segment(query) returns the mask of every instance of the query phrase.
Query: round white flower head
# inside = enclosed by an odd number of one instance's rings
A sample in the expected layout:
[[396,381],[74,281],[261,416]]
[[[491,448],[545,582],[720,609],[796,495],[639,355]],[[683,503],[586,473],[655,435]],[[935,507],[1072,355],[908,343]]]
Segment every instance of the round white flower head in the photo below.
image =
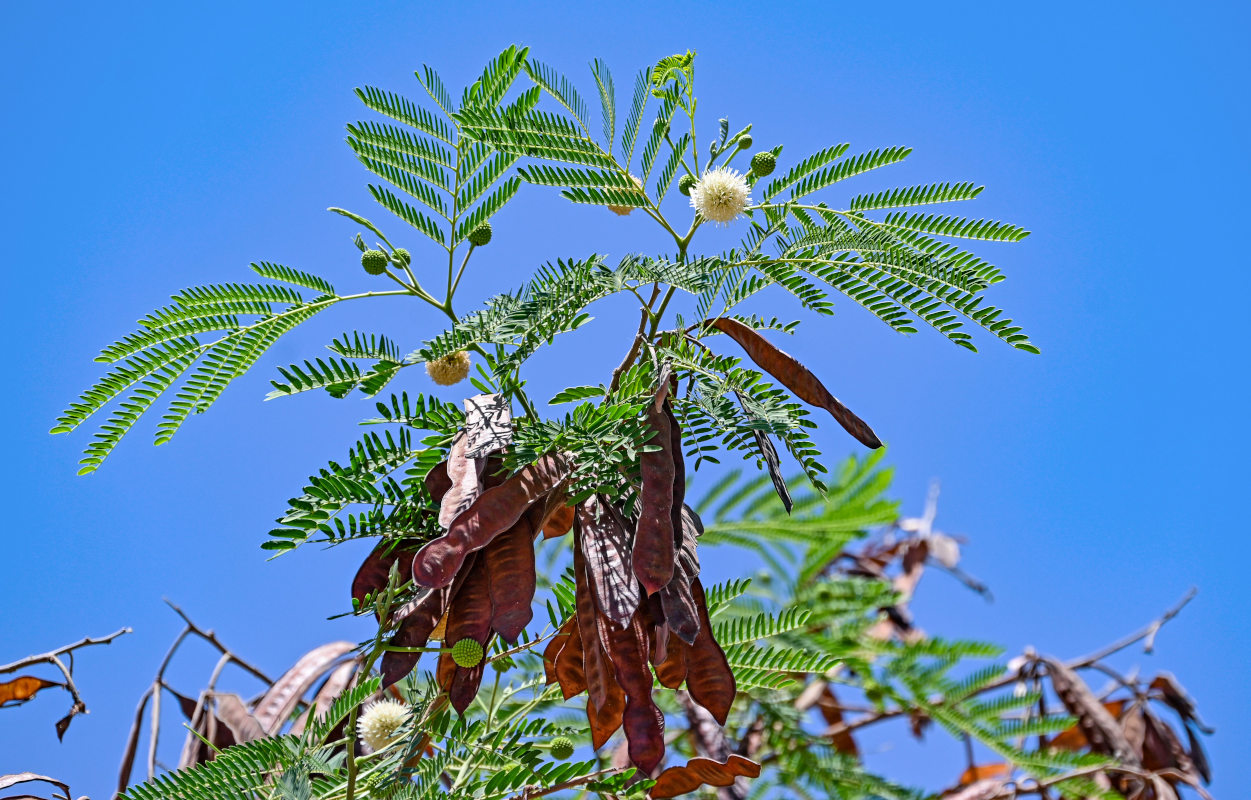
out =
[[454,385],[464,379],[470,372],[470,358],[468,353],[464,351],[458,351],[442,358],[426,363],[426,370],[428,374],[435,383],[442,386]]
[[703,218],[722,224],[730,222],[751,202],[749,194],[750,190],[745,177],[735,170],[723,167],[707,172],[690,191],[690,203]]
[[409,716],[408,706],[395,700],[381,700],[368,705],[358,721],[358,736],[370,750],[375,752],[384,748],[396,740],[396,733]]
[[[610,204],[606,207],[614,213],[620,216],[628,215],[633,211],[634,207],[632,206],[619,206]],[[642,190],[642,180],[633,175],[629,175],[631,179],[638,188]]]

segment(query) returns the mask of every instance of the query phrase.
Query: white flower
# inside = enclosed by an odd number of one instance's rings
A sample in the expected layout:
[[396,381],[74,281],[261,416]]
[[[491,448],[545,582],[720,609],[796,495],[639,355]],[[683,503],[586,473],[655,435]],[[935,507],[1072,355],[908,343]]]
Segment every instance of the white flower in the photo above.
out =
[[384,748],[396,739],[396,733],[409,716],[408,706],[395,700],[381,700],[368,705],[358,721],[358,736],[370,750],[375,752]]
[[711,221],[724,224],[734,219],[751,201],[749,194],[750,189],[744,176],[735,170],[723,167],[706,173],[691,190],[690,203],[702,217]]

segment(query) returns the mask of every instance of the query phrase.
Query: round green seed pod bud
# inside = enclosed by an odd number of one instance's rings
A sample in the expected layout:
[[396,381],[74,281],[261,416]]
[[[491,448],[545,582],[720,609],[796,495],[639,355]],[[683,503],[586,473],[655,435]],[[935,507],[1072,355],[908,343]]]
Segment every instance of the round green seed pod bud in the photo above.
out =
[[469,241],[475,246],[484,246],[490,242],[492,237],[492,229],[489,222],[483,222],[472,231],[469,235]]
[[697,182],[696,178],[688,173],[681,176],[678,183],[678,188],[681,194],[688,196],[690,195],[691,190]]
[[754,173],[759,176],[766,176],[770,174],[775,170],[776,164],[776,158],[773,153],[767,151],[763,151],[754,155],[751,160],[751,168]]
[[738,143],[738,148],[744,150],[748,149],[752,146],[753,140],[750,135],[746,135],[739,138]]
[[553,758],[559,760],[565,760],[572,756],[575,750],[574,743],[567,737],[562,736],[552,739],[550,746],[550,751]]
[[364,252],[361,257],[361,262],[362,266],[367,273],[371,275],[379,275],[385,272],[390,262],[389,258],[385,252],[371,249]]
[[411,262],[411,254],[406,248],[396,248],[393,253],[392,257],[396,263],[402,266],[408,266]]
[[482,662],[484,654],[482,645],[474,639],[466,638],[455,643],[452,648],[452,658],[459,667],[470,668],[477,666]]

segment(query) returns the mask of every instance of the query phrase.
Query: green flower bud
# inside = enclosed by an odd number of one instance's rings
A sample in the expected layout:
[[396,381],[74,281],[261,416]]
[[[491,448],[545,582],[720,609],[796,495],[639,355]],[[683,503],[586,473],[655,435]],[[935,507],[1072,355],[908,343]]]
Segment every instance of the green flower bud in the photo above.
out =
[[477,640],[466,638],[455,643],[452,648],[452,658],[457,665],[464,668],[473,668],[482,662],[484,655],[483,647]]
[[483,222],[470,233],[468,238],[471,244],[475,246],[484,246],[490,242],[492,237],[492,229],[489,222]]
[[575,750],[574,743],[567,737],[561,736],[553,739],[550,744],[550,751],[553,758],[557,760],[565,760],[572,756]]
[[689,196],[692,188],[694,187],[698,180],[692,175],[688,173],[681,176],[678,183],[678,190],[684,195]]
[[371,275],[379,275],[386,271],[389,264],[389,258],[385,252],[371,249],[364,252],[361,257],[361,263],[365,271]]
[[744,135],[738,139],[738,148],[744,150],[748,149],[752,146],[753,140],[750,135]]
[[754,155],[751,160],[751,168],[754,173],[759,176],[766,176],[770,174],[775,170],[776,164],[776,158],[773,153],[767,151],[763,151]]
[[392,257],[396,263],[402,266],[408,266],[411,262],[411,254],[407,249],[401,248],[396,248],[393,253]]

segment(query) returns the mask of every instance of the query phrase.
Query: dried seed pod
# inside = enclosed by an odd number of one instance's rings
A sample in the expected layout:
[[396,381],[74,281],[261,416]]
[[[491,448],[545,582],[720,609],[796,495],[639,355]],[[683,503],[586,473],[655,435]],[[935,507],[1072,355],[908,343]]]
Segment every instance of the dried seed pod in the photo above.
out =
[[528,516],[523,516],[509,531],[498,537],[482,551],[481,558],[489,574],[492,608],[492,628],[509,643],[515,643],[533,616],[532,606],[536,589],[536,568],[533,542],[534,530]]
[[605,687],[606,691],[603,703],[597,707],[588,700],[586,711],[594,749],[599,750],[622,725],[626,699],[625,694],[615,677],[611,665],[608,664]]
[[568,700],[587,690],[584,670],[583,651],[584,646],[579,627],[574,616],[569,636],[565,644],[557,653],[554,664],[554,671],[561,688],[564,699]]
[[661,661],[655,664],[655,670],[657,678],[661,685],[674,690],[678,689],[687,678],[686,647],[675,633],[662,628],[661,630],[667,638],[664,655]]
[[565,457],[549,453],[499,484],[486,490],[450,524],[448,533],[426,544],[416,555],[413,562],[413,578],[420,586],[441,587],[451,583],[468,555],[486,546],[498,535],[510,529],[532,504],[541,499],[563,482],[568,475],[569,465]]
[[655,433],[648,443],[659,449],[639,455],[642,476],[639,515],[632,552],[633,570],[648,594],[656,593],[672,579],[674,564],[674,536],[672,511],[674,479],[674,463],[671,451],[672,444],[668,418],[662,413],[649,406],[646,418],[647,424]]
[[[475,559],[474,563],[469,566],[465,580],[453,599],[449,609],[446,641],[459,642],[464,639],[472,639],[478,642],[485,652],[493,634],[491,627],[492,610],[490,588],[490,576],[483,559]],[[453,707],[462,714],[476,695],[485,666],[481,662],[478,666],[470,668],[456,667],[455,675],[448,689],[449,699]]]
[[545,648],[543,654],[543,659],[546,685],[551,685],[557,681],[555,666],[558,655],[573,634],[573,630],[576,625],[576,617],[572,616],[563,622],[561,626]]
[[623,629],[606,622],[598,626],[603,643],[613,666],[617,682],[625,692],[626,701],[622,719],[627,739],[631,761],[645,774],[651,774],[663,758],[665,749],[663,736],[664,717],[652,700],[653,677],[649,665],[648,642],[641,615],[636,613],[629,626]]
[[[432,633],[444,614],[446,599],[450,593],[446,590],[428,590],[427,594],[396,614],[402,617],[396,631],[388,643],[392,647],[421,648],[426,646]],[[385,651],[381,661],[382,688],[389,687],[409,673],[416,665],[420,658],[420,653],[408,652]]]
[[720,646],[713,637],[703,588],[699,580],[692,581],[692,589],[700,621],[700,631],[693,644],[686,646],[687,686],[692,699],[709,711],[720,724],[724,725],[736,694],[736,681]]
[[589,702],[598,709],[605,701],[607,693],[607,683],[611,678],[599,637],[597,622],[600,614],[587,579],[587,567],[580,540],[585,537],[580,519],[574,524],[579,530],[575,538],[573,568],[575,576],[575,614],[583,649],[583,664]]
[[670,453],[674,466],[673,495],[671,507],[671,513],[674,535],[675,549],[681,546],[681,536],[682,514],[684,507],[686,480],[686,473],[682,448],[682,429],[670,403],[667,399],[662,409],[669,423],[670,433]]
[[351,590],[351,595],[357,607],[362,606],[370,593],[376,597],[387,585],[392,566],[398,561],[405,558],[411,559],[417,548],[417,540],[382,540],[369,554],[362,563],[353,579]]
[[439,524],[445,529],[479,496],[484,488],[482,478],[486,465],[486,457],[466,458],[469,437],[466,431],[462,429],[456,435],[451,445],[446,468],[450,486],[440,501]]
[[618,516],[608,503],[593,495],[577,507],[577,545],[584,555],[587,575],[599,609],[614,623],[625,625],[638,607],[640,599],[639,583],[632,571],[629,534]]
[[702,525],[694,511],[684,506],[680,511],[680,545],[677,552],[677,563],[673,578],[659,593],[665,620],[671,629],[687,644],[693,644],[701,628],[700,619],[691,585],[698,576],[700,570],[696,548],[696,538],[702,530]]
[[761,768],[759,764],[737,754],[730,754],[724,763],[709,758],[699,757],[691,759],[686,765],[668,768],[659,775],[648,795],[655,800],[677,797],[694,791],[702,785],[721,787],[732,786],[738,777],[754,778],[759,776]]
[[882,446],[882,442],[867,424],[832,395],[814,374],[793,357],[776,347],[751,328],[732,318],[722,317],[709,320],[706,323],[728,335],[740,345],[752,361],[771,375],[799,398],[812,405],[826,409],[845,430],[867,447],[875,449]]
[[447,469],[449,463],[445,460],[435,465],[426,475],[423,482],[427,490],[436,504],[441,503],[443,497],[452,485]]

